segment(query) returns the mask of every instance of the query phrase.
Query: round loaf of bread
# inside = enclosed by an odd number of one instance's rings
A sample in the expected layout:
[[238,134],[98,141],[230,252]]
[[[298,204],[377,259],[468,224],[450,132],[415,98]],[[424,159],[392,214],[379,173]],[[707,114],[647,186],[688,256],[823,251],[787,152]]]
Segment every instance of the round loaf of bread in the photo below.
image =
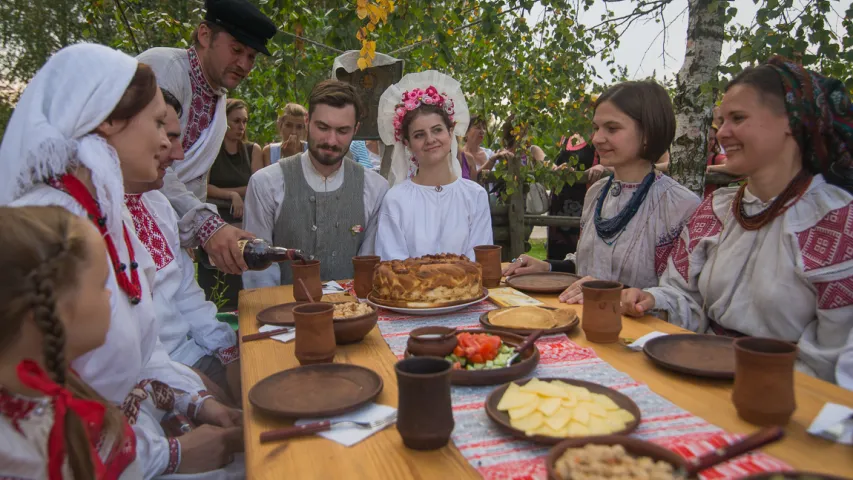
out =
[[381,262],[375,269],[372,295],[373,299],[388,306],[410,308],[426,308],[446,306],[468,302],[483,296],[482,277],[482,269],[480,265],[467,259],[465,255],[440,254],[407,259]]

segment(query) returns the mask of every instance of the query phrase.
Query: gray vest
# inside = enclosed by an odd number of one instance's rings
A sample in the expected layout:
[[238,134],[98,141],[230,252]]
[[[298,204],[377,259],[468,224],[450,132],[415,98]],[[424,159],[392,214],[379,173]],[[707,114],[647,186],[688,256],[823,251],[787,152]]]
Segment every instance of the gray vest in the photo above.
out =
[[[302,153],[278,161],[283,173],[285,194],[281,211],[273,230],[273,244],[302,250],[307,257],[321,261],[321,279],[325,281],[353,278],[352,257],[357,255],[365,236],[366,220],[364,209],[364,169],[350,160],[343,159],[344,181],[340,188],[332,192],[315,192],[305,179],[301,159]],[[283,265],[281,269],[281,285],[293,284],[291,268]],[[354,228],[361,231],[353,233]]]

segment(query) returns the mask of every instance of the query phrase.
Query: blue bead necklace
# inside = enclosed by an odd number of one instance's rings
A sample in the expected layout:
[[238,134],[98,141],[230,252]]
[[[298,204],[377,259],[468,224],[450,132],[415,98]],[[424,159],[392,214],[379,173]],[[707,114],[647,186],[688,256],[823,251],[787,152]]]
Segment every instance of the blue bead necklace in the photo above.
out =
[[613,175],[609,178],[607,183],[600,193],[597,202],[594,214],[594,225],[598,236],[609,246],[613,245],[617,241],[639,209],[646,197],[651,187],[655,180],[656,175],[653,168],[652,171],[645,177],[628,203],[618,214],[611,218],[604,220],[601,216],[602,207],[606,196],[610,191],[614,179]]

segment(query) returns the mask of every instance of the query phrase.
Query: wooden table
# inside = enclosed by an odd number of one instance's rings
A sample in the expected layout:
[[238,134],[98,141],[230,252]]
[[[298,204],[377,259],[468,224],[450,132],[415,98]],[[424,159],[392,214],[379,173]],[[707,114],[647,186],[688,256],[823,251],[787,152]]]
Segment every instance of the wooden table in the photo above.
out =
[[[290,422],[274,419],[255,411],[247,399],[248,390],[261,379],[280,371],[298,366],[292,342],[286,344],[273,340],[261,340],[241,345],[247,479],[279,479],[283,478],[318,479],[368,478],[373,479],[451,479],[480,478],[477,473],[452,444],[434,452],[419,452],[406,449],[396,429],[388,428],[349,448],[320,437],[313,437],[263,445],[259,444],[259,434],[266,430],[287,426]],[[588,343],[579,327],[569,337],[580,345],[594,348],[599,357],[617,369],[646,384],[657,394],[728,432],[748,433],[757,428],[739,419],[731,402],[731,384],[683,376],[657,368],[642,353],[632,352],[620,344],[604,345]],[[786,439],[764,450],[798,469],[842,475],[853,475],[853,449],[814,437],[806,433],[806,429],[826,402],[833,402],[853,407],[853,393],[797,372],[795,376],[797,409],[786,431]],[[396,360],[376,327],[361,343],[338,347],[335,362],[365,366],[377,372],[384,379],[384,390],[376,402],[393,406],[397,406],[397,384],[393,367]],[[293,300],[291,286],[245,290],[240,293],[240,335],[258,332],[255,315],[264,308]],[[655,318],[630,319],[625,317],[621,336],[635,338],[655,330],[681,334],[684,330]],[[541,301],[554,306],[560,305],[556,296],[537,296]],[[281,392],[296,395],[300,392]]]

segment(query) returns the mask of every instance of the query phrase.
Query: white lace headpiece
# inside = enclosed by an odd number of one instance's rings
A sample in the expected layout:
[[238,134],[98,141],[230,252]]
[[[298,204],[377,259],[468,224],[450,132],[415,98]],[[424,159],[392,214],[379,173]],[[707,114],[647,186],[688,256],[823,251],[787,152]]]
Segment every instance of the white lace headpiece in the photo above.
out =
[[401,122],[406,113],[419,107],[424,104],[433,104],[443,108],[456,124],[451,134],[451,153],[449,160],[453,172],[457,177],[461,177],[461,165],[456,159],[458,150],[456,136],[464,136],[470,120],[469,110],[459,82],[437,70],[406,74],[399,83],[389,86],[381,96],[378,111],[378,126],[381,139],[387,145],[394,145],[394,149],[388,182],[393,186],[408,179],[413,166],[412,155],[402,142]]
[[51,57],[30,82],[23,93],[7,126],[0,148],[0,205],[7,205],[50,177],[62,174],[79,164],[90,169],[100,207],[107,216],[107,227],[114,238],[121,238],[121,211],[124,193],[121,169],[116,151],[101,137],[91,132],[108,117],[118,103],[136,72],[138,62],[132,57],[104,46],[92,44],[78,44],[64,48]]

